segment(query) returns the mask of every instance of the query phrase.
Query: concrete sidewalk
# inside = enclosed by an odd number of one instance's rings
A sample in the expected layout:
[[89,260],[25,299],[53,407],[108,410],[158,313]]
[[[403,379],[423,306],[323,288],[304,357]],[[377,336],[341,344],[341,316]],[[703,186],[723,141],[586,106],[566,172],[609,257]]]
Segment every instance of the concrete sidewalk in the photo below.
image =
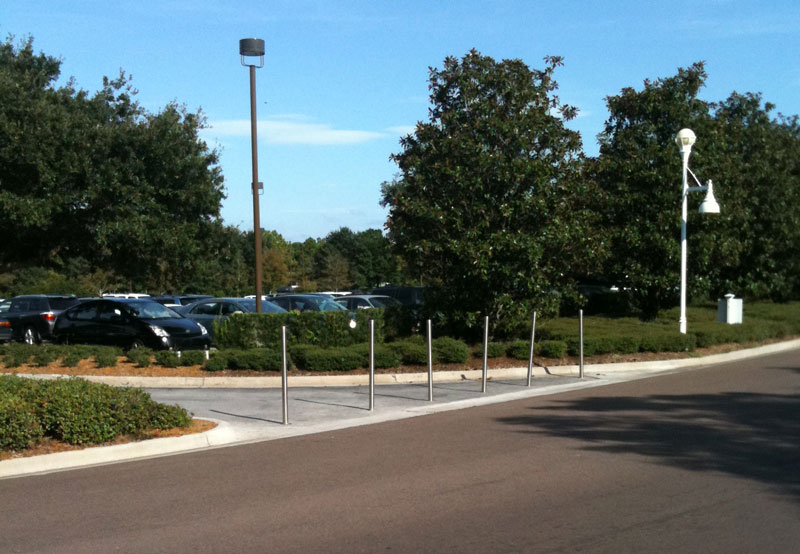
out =
[[[369,375],[290,377],[288,396],[289,425],[282,425],[282,399],[280,377],[149,378],[143,377],[85,377],[91,381],[146,388],[156,401],[184,406],[196,416],[218,422],[218,427],[205,433],[172,438],[163,438],[112,446],[103,446],[26,458],[0,461],[0,478],[37,474],[253,442],[310,434],[543,395],[643,378],[659,374],[749,358],[800,348],[800,339],[700,358],[632,363],[586,365],[583,379],[579,379],[579,366],[536,367],[531,388],[526,386],[527,367],[490,370],[486,393],[481,392],[482,370],[434,373],[433,401],[427,401],[427,373],[376,375],[374,410],[369,410]],[[58,376],[30,376],[34,378],[53,378]]]

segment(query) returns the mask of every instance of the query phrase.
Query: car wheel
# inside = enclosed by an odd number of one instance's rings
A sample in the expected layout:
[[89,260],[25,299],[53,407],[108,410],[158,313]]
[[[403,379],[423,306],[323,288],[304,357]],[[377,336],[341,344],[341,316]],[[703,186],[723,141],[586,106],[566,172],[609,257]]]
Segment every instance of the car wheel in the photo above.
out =
[[27,344],[38,344],[40,341],[39,332],[33,327],[28,327],[24,328],[23,337],[23,342]]
[[129,347],[129,350],[133,350],[144,347],[144,343],[139,339],[134,339],[131,343]]

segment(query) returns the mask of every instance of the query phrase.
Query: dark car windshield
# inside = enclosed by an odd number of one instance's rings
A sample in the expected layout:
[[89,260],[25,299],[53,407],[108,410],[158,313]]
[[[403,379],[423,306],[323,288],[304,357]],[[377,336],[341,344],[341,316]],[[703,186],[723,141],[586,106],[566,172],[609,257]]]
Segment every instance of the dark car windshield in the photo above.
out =
[[156,302],[150,301],[144,301],[140,302],[132,302],[127,304],[132,314],[138,318],[146,320],[169,319],[181,318],[181,316],[171,309]]
[[52,310],[65,310],[79,303],[79,300],[76,298],[50,298],[49,302]]
[[328,311],[347,310],[342,305],[329,298],[323,298],[317,303],[319,311]]
[[369,299],[373,305],[378,308],[385,308],[391,306],[395,306],[401,303],[397,300],[390,297],[373,297]]

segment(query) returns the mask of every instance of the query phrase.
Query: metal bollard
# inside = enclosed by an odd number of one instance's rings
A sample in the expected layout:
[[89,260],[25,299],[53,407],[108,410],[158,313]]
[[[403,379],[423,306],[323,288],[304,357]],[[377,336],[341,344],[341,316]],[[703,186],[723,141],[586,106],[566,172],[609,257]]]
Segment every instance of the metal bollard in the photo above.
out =
[[282,372],[282,399],[283,419],[282,423],[287,426],[288,422],[288,385],[286,343],[286,326],[282,326],[281,333]]
[[536,317],[536,311],[533,312],[532,327],[530,342],[530,347],[528,368],[527,381],[527,387],[531,387],[532,383],[533,364],[534,348],[535,335]]
[[488,347],[489,325],[489,317],[485,315],[484,349],[483,350],[483,362],[482,385],[481,392],[484,393],[487,391],[488,365]]
[[580,380],[584,378],[584,337],[583,316],[583,312],[582,308],[579,312],[579,331],[580,355],[579,376]]
[[433,380],[432,357],[432,324],[430,318],[427,321],[427,350],[428,372],[428,401],[433,401]]
[[374,345],[374,320],[370,318],[369,323],[369,410],[374,411],[374,374],[375,368]]

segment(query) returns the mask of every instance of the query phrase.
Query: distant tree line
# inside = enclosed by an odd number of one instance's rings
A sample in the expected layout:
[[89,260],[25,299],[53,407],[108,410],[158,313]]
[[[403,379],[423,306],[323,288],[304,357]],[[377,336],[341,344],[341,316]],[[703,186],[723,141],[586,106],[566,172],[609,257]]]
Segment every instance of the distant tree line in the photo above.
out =
[[[401,139],[397,178],[382,184],[382,204],[389,209],[386,231],[339,229],[322,238],[290,243],[274,231],[262,234],[264,291],[295,283],[302,290],[368,289],[386,282],[426,285],[426,314],[461,335],[479,327],[483,315],[490,315],[495,334],[512,334],[534,309],[545,315],[587,304],[576,287],[582,282],[617,286],[622,308],[646,318],[678,303],[681,160],[673,138],[681,128],[690,127],[698,136],[689,165],[701,179],[713,179],[722,214],[710,218],[695,214],[702,195],[690,195],[689,242],[689,293],[698,302],[732,292],[745,298],[783,301],[800,297],[800,135],[797,116],[785,117],[756,93],[735,93],[715,103],[697,97],[707,77],[703,62],[605,98],[610,115],[599,137],[599,156],[586,156],[580,134],[567,126],[578,110],[559,101],[555,71],[564,63],[560,57],[545,57],[544,69],[532,69],[520,60],[495,60],[474,50],[461,58],[447,57],[441,69],[430,68],[430,117]],[[16,46],[10,37],[0,47],[0,254],[0,296],[37,291],[95,294],[113,289],[241,295],[254,291],[253,233],[223,224],[218,213],[225,194],[217,153],[198,137],[205,118],[173,103],[154,114],[140,107],[126,75],[103,80],[103,88],[91,95],[70,82],[57,88],[60,60],[34,52],[31,38]]]

